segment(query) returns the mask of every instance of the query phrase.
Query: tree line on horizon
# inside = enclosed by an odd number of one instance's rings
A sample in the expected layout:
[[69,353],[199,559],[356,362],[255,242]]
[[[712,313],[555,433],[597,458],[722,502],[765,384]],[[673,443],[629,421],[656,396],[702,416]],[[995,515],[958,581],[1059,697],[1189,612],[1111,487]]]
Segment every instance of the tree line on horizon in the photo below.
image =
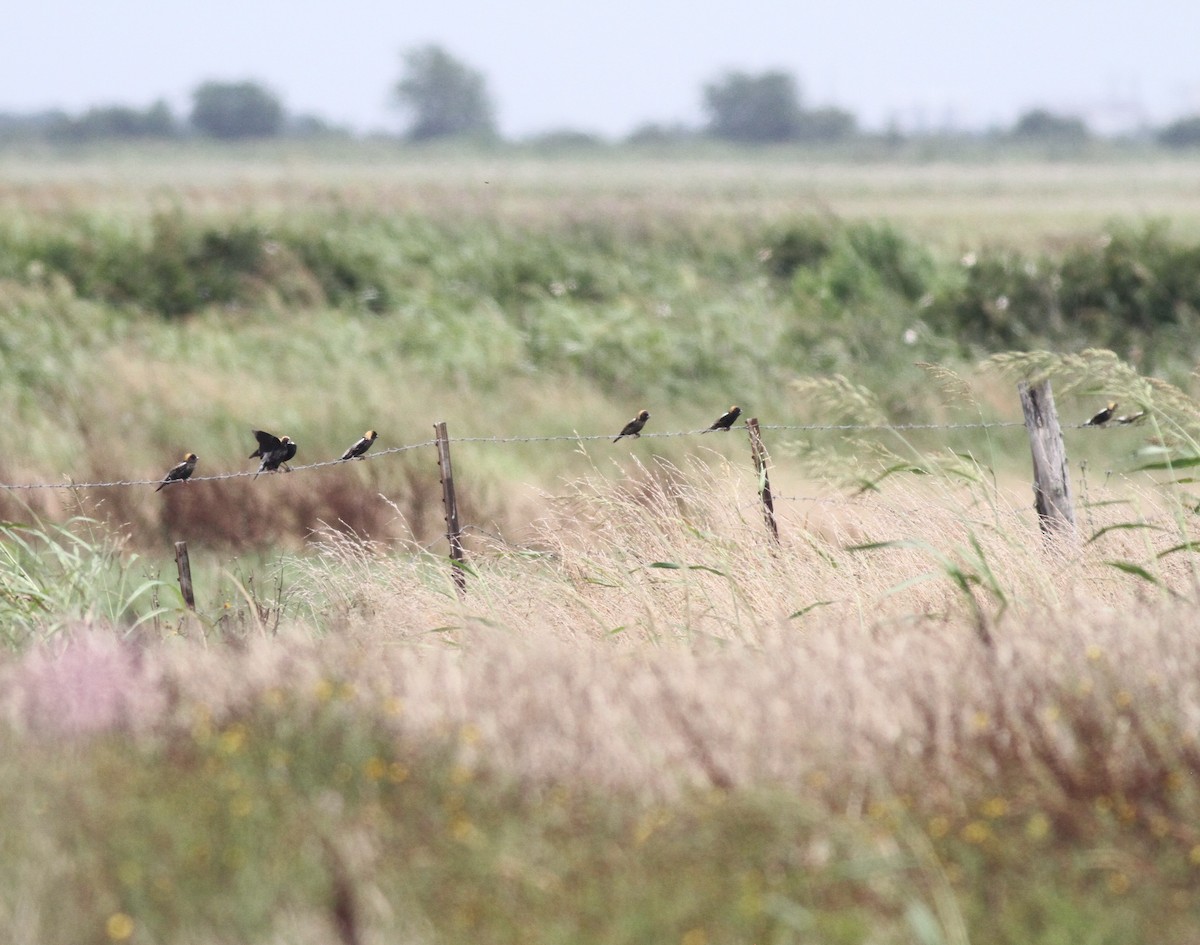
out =
[[[106,140],[202,138],[223,141],[271,138],[354,137],[351,131],[316,116],[290,114],[277,94],[258,81],[209,81],[193,89],[189,115],[178,117],[163,99],[143,109],[122,105],[96,106],[73,116],[61,110],[26,114],[0,113],[0,143],[38,140],[67,145]],[[731,70],[705,84],[701,91],[707,122],[701,127],[649,121],[637,127],[624,140],[632,144],[669,144],[706,138],[746,145],[838,143],[873,137],[898,142],[910,136],[895,128],[873,135],[862,130],[854,113],[834,106],[808,107],[795,77],[782,69],[755,73]],[[406,119],[401,139],[415,143],[462,138],[481,143],[501,143],[494,102],[483,74],[438,45],[431,44],[402,52],[402,75],[391,90],[393,103]],[[1081,117],[1036,107],[1021,114],[1011,127],[983,133],[941,131],[929,136],[1079,146],[1099,137]],[[1200,147],[1200,116],[1185,116],[1148,133],[1157,144],[1172,148]],[[533,137],[531,143],[586,146],[608,143],[600,136],[586,131],[564,128]]]

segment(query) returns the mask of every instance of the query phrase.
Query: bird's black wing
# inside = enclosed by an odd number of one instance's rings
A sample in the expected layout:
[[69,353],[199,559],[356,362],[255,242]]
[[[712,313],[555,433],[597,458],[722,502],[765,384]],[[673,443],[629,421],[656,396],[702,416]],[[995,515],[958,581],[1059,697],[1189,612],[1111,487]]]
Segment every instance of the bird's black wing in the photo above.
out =
[[279,438],[268,432],[260,430],[254,430],[253,433],[257,440],[259,445],[255,452],[251,453],[249,458],[261,457],[265,457],[272,451],[279,449],[281,445]]
[[726,412],[719,417],[708,429],[701,432],[709,432],[719,430],[729,430],[738,415],[731,412]]
[[191,470],[187,461],[184,461],[169,470],[155,491],[159,491],[169,483],[175,481],[188,478],[190,474]]

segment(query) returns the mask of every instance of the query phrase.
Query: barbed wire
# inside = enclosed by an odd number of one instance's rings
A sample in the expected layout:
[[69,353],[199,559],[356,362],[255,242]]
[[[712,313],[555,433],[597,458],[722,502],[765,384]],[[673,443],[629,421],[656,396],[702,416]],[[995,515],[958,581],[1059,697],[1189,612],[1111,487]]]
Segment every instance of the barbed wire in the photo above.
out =
[[[1023,421],[978,421],[961,423],[803,424],[761,424],[759,429],[770,431],[812,432],[885,432],[983,430],[1024,427]],[[13,491],[103,489],[163,485],[163,477],[86,482],[65,481],[61,482],[10,483],[0,482],[0,490]],[[451,437],[453,444],[514,444],[531,443],[611,441],[612,433],[576,434]],[[437,446],[437,439],[430,439],[377,450],[361,456],[361,460],[377,460],[385,456]],[[259,470],[253,469],[190,477],[189,482],[207,482],[246,478],[256,479],[260,474]],[[640,438],[671,438],[697,435],[709,432],[726,432],[702,429],[667,431],[642,431]],[[338,459],[288,467],[290,472],[302,472],[339,465],[355,461]],[[1087,422],[1064,427],[1077,430],[1088,426]]]
[[[69,490],[130,487],[152,485],[158,486],[164,484],[164,479],[159,477],[151,479],[119,480],[96,482],[80,482],[68,481],[56,483],[0,483],[0,489],[9,490],[27,490],[58,489]],[[240,478],[257,478],[260,474],[260,470],[255,469],[200,476],[192,475],[186,482],[218,481]],[[366,460],[377,459],[389,454],[399,453],[435,446],[437,441],[431,440],[378,450],[361,458]],[[357,460],[344,460],[338,459],[288,467],[290,472],[298,472],[346,464]]]
[[956,430],[1024,427],[1023,421],[979,421],[947,424],[920,423],[884,424],[827,424],[823,425],[809,424],[790,425],[786,424],[761,424],[759,429],[768,430],[820,431],[894,431],[901,432],[917,430]]
[[[836,424],[759,424],[760,430],[785,431],[894,431],[901,432],[915,430],[956,430],[1024,427],[1023,421],[978,421],[972,422],[941,424],[928,423]],[[455,437],[453,442],[487,442],[494,443],[609,440],[613,439],[612,434],[572,434],[524,436]],[[670,431],[644,431],[639,435],[643,438],[664,438],[696,435],[711,432],[732,432],[728,431],[712,431],[708,427],[690,430]]]

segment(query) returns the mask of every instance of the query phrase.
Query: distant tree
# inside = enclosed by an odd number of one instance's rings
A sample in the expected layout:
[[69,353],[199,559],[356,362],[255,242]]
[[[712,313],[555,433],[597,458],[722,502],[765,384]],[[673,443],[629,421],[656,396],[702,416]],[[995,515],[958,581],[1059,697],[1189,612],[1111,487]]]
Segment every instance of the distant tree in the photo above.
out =
[[799,91],[794,78],[784,71],[770,71],[755,75],[735,71],[727,73],[723,78],[706,86],[704,90],[704,105],[709,117],[708,132],[716,137],[746,143],[772,143],[794,140],[801,134],[803,122]]
[[138,138],[162,138],[175,136],[179,131],[175,118],[166,102],[160,100],[143,111],[123,106],[92,108],[78,120],[87,137]]
[[148,136],[155,136],[164,137],[176,135],[180,130],[175,116],[167,103],[161,99],[153,104],[142,114],[141,133]]
[[438,138],[470,136],[489,138],[497,134],[494,109],[482,74],[454,57],[439,45],[429,45],[403,52],[403,76],[393,89],[397,106],[411,113],[412,119],[405,136],[414,142]]
[[62,113],[46,130],[46,137],[52,141],[69,142],[80,142],[94,140],[132,138],[169,138],[178,134],[179,128],[169,106],[163,101],[158,101],[143,111],[129,106],[104,106],[91,108],[78,117],[71,117]]
[[285,120],[284,109],[278,97],[258,83],[247,81],[233,83],[209,81],[196,88],[193,93],[193,106],[189,122],[202,134],[223,140],[277,136],[283,131]]
[[897,147],[901,145],[905,142],[907,136],[897,120],[892,117],[884,129],[880,139],[883,143],[889,147]]
[[697,136],[697,130],[681,123],[666,124],[655,122],[649,122],[638,126],[625,138],[626,143],[637,145],[663,145],[694,141]]
[[1048,141],[1066,143],[1084,142],[1090,138],[1090,133],[1085,122],[1081,118],[1055,114],[1044,108],[1038,108],[1023,113],[1014,124],[1011,133],[1012,138],[1030,141]]
[[1179,119],[1163,128],[1156,135],[1157,139],[1162,145],[1173,148],[1186,148],[1200,146],[1200,114]]
[[538,149],[549,150],[592,150],[607,147],[607,142],[603,136],[593,132],[578,129],[562,128],[548,131],[533,135],[525,139],[524,143]]
[[839,141],[854,137],[857,132],[857,119],[852,113],[835,107],[825,107],[812,110],[802,111],[798,138],[805,141],[818,142]]
[[344,138],[351,137],[351,132],[345,127],[336,125],[319,116],[311,114],[290,115],[286,122],[284,132],[289,136],[299,138]]
[[0,113],[0,142],[33,140],[49,136],[53,129],[70,119],[61,109],[31,113],[18,113],[6,112]]

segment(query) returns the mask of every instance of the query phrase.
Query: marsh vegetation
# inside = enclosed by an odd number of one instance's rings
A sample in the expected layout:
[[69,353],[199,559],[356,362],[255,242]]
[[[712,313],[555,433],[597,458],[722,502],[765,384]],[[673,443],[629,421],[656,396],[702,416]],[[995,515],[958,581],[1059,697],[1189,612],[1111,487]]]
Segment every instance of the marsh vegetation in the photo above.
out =
[[[250,469],[251,427],[291,434],[305,463],[335,458],[369,426],[381,432],[366,461],[259,477],[128,488],[12,490],[0,497],[0,641],[1,922],[15,942],[871,942],[1192,941],[1200,860],[1200,670],[1196,654],[1196,357],[1200,204],[1186,163],[832,166],[772,158],[707,161],[387,158],[365,146],[348,155],[172,152],[31,163],[5,157],[0,234],[0,480],[12,484],[154,479],[190,450],[209,472]],[[1048,549],[1031,506],[1025,436],[1017,421],[1016,378],[1043,371],[1056,379],[1082,540]],[[436,419],[450,424],[468,542],[468,594],[459,598],[449,577],[433,449],[380,450],[427,440]],[[763,525],[744,431],[698,436],[732,402],[765,424],[782,541],[774,545]],[[172,541],[192,544],[200,607],[187,613],[173,584]],[[1107,399],[1147,414],[1139,424],[1078,428]],[[610,442],[626,419],[645,405],[660,436]]]

